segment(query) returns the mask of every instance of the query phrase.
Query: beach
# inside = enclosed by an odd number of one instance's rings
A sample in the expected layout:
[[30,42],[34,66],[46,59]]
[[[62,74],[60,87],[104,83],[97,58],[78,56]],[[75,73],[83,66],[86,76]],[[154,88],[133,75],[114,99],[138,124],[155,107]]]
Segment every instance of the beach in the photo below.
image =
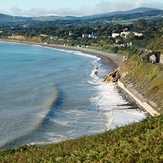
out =
[[101,58],[104,62],[105,64],[109,64],[110,65],[116,69],[118,67],[119,67],[122,62],[122,56],[117,54],[118,53],[111,53],[103,52],[99,50],[94,50],[94,49],[78,47],[72,46],[68,46],[53,44],[47,44],[34,42],[24,41],[12,40],[4,39],[0,39],[0,41],[10,42],[21,43],[34,45],[38,45],[42,46],[47,47],[58,49],[71,50],[76,51],[80,51],[84,53],[94,55]]
[[145,113],[132,103],[118,91],[117,84],[115,83],[104,83],[103,80],[105,76],[119,66],[122,61],[117,54],[111,54],[83,48],[62,46],[47,44],[49,45],[31,43],[29,42],[20,42],[10,41],[11,43],[4,41],[0,43],[1,49],[1,78],[0,85],[2,94],[0,98],[1,110],[1,115],[0,120],[4,120],[0,129],[1,133],[1,141],[0,148],[13,147],[23,144],[43,144],[61,141],[86,135],[98,133],[120,126],[139,121],[146,117]]
[[44,46],[51,47],[59,49],[72,50],[77,51],[81,51],[81,52],[97,56],[101,58],[104,62],[106,64],[108,64],[114,67],[115,68],[119,67],[122,62],[122,56],[119,55],[115,53],[109,53],[100,51],[87,48],[78,47],[68,46],[59,45],[51,44],[43,45],[45,44],[40,44],[38,45]]

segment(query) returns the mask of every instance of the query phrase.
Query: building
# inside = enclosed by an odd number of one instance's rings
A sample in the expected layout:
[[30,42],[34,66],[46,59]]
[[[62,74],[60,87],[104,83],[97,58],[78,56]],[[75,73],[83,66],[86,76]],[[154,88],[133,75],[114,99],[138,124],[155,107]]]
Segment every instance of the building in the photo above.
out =
[[144,35],[142,33],[134,32],[133,33],[134,35],[140,37]]
[[118,33],[112,33],[112,38],[114,38],[120,36],[120,34]]
[[121,32],[120,35],[122,37],[127,38],[127,34],[128,35],[131,33],[128,31],[124,32]]

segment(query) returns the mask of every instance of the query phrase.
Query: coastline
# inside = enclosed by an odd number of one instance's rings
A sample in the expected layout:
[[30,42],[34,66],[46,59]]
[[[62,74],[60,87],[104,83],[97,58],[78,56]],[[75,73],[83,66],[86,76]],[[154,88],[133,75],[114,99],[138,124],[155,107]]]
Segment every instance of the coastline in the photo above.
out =
[[101,58],[104,62],[105,64],[109,64],[111,66],[116,69],[117,68],[121,65],[122,61],[122,56],[119,55],[115,53],[110,53],[104,52],[97,50],[86,48],[70,46],[59,45],[55,44],[48,44],[33,42],[26,41],[12,40],[4,39],[0,39],[0,41],[9,42],[18,43],[22,43],[32,45],[37,45],[45,47],[48,47],[56,49],[70,50],[74,51],[78,51],[92,55],[94,55]]
[[100,51],[87,48],[78,47],[68,46],[59,45],[51,44],[43,45],[45,44],[38,44],[38,45],[54,48],[59,49],[70,50],[77,51],[81,51],[81,52],[97,56],[101,58],[104,62],[106,64],[108,64],[114,67],[115,68],[119,67],[122,62],[122,57],[117,55],[116,53],[109,53]]
[[[79,51],[87,54],[94,55],[100,58],[101,58],[104,63],[109,65],[116,69],[120,66],[123,61],[122,60],[122,56],[119,55],[115,53],[109,53],[100,51],[87,48],[77,47],[70,46],[66,46],[54,44],[48,44],[25,41],[11,40],[0,39],[0,41],[9,42],[18,43],[22,44],[21,43],[32,45],[37,45],[45,47],[48,47],[56,49],[70,50],[75,51]],[[130,93],[130,90],[122,85],[124,84],[119,81],[117,84],[118,88],[122,89],[125,92],[121,92],[122,96],[125,95],[127,101],[135,103],[136,106],[138,104],[141,111],[141,108],[143,108],[145,112],[146,110],[150,115],[154,116],[155,115],[159,115],[159,113],[151,106],[149,104],[147,105],[141,104],[144,102],[139,102],[142,100],[138,97],[135,97],[137,96],[133,93]],[[129,98],[127,97],[128,95],[129,97]]]
[[137,104],[138,104],[146,110],[149,114],[153,116],[157,116],[161,114],[157,112],[147,101],[142,98],[138,97],[138,94],[134,93],[131,89],[130,87],[125,86],[125,84],[120,80],[118,80],[118,86],[123,90],[131,97],[135,100]]

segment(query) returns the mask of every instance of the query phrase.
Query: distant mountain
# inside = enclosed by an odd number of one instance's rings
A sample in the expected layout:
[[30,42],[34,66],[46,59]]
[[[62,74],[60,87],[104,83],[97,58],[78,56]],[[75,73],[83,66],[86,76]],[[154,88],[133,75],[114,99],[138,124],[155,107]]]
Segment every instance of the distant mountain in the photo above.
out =
[[33,17],[32,20],[39,21],[50,21],[63,20],[76,20],[80,19],[80,18],[72,16],[64,16],[66,17],[62,16],[41,16],[39,17]]
[[1,14],[0,12],[0,19],[7,18],[13,17],[5,14]]
[[102,14],[87,16],[80,17],[70,16],[61,17],[63,16],[47,16],[33,17],[29,17],[13,16],[4,14],[0,14],[0,24],[18,24],[30,22],[41,21],[48,21],[65,20],[67,21],[72,20],[84,20],[97,19],[107,17],[111,17],[125,19],[122,17],[126,17],[123,15],[130,15],[131,18],[134,17],[140,18],[145,15],[148,16],[154,16],[162,14],[163,16],[163,10],[162,10],[151,8],[140,7],[132,10],[124,11],[119,11]]
[[149,11],[155,10],[159,10],[160,9],[151,8],[143,7],[139,7],[141,8],[132,9],[134,10],[123,11],[109,12],[111,13],[100,14],[96,15],[86,16],[81,17],[81,19],[90,19],[94,18],[107,17],[108,15],[108,17],[116,15],[124,15],[128,14],[143,13]]
[[13,16],[9,15],[3,14],[0,13],[0,24],[10,24],[15,23],[13,24],[19,23],[20,25],[20,23],[32,21],[32,18],[28,17]]
[[40,21],[49,21],[64,20],[79,20],[80,18],[72,16],[64,16],[66,17],[60,16],[48,16],[32,17],[28,17],[14,16],[3,14],[0,13],[0,24],[14,24],[19,23],[17,24],[29,22]]

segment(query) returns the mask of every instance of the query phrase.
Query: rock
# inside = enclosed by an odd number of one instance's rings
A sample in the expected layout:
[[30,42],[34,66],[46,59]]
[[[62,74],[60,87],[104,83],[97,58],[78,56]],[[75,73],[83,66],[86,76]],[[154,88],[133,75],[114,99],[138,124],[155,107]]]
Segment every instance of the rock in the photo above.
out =
[[103,82],[117,82],[120,77],[121,77],[119,71],[117,70],[114,71],[108,74],[105,78]]

